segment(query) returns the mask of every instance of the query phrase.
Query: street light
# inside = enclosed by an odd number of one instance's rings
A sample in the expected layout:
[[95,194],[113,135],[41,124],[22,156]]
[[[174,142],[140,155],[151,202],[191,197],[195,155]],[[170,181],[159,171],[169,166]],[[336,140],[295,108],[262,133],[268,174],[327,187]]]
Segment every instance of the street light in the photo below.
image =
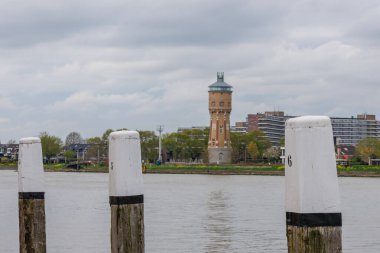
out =
[[164,127],[163,125],[159,125],[157,126],[157,130],[159,133],[159,140],[158,155],[158,160],[160,164],[162,161],[162,155],[161,148],[162,150],[161,137],[163,130],[164,132]]

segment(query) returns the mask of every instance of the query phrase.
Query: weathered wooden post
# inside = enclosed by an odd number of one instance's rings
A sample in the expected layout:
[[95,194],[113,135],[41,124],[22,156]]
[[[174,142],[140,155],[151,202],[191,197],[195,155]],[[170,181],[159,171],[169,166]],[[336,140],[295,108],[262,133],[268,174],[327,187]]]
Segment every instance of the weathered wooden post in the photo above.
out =
[[143,192],[142,167],[141,160],[141,151],[139,134],[135,131],[119,131],[110,133],[109,140],[109,189],[111,212],[111,253],[140,253],[145,252],[144,231],[144,215]]
[[285,141],[286,163],[285,167],[286,183],[286,216],[288,251],[290,253],[327,253],[342,252],[341,228],[342,224],[335,156],[331,122],[329,118],[325,116],[305,116],[287,120],[285,130]]
[[42,253],[46,251],[45,211],[44,188],[44,176],[42,158],[41,140],[36,137],[26,138],[20,139],[19,144],[18,180],[19,194],[19,233],[20,253]]

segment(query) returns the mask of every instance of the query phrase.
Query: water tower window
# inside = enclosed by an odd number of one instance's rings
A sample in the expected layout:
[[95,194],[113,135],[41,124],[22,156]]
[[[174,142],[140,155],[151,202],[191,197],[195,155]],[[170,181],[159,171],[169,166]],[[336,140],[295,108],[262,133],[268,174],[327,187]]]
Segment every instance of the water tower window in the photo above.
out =
[[211,104],[211,106],[215,106],[215,101],[212,101]]
[[224,106],[224,102],[220,102],[219,105],[219,106],[223,107]]

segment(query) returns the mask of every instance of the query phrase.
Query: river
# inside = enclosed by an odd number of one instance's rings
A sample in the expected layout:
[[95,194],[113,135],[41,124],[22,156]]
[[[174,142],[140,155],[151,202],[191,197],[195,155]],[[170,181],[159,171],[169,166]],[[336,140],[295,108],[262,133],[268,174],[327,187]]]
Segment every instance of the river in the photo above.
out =
[[[284,188],[284,176],[250,176],[182,175],[144,174],[145,192],[145,232],[147,253],[196,252],[287,252],[285,229]],[[110,228],[110,213],[108,201],[108,174],[98,173],[45,173],[46,189],[46,213],[47,251],[53,253],[105,253],[110,252],[109,232]],[[355,252],[380,253],[380,178],[339,178],[339,185],[342,203],[343,227],[343,253]],[[18,252],[18,213],[17,190],[17,173],[12,171],[0,171],[0,252],[11,253]]]

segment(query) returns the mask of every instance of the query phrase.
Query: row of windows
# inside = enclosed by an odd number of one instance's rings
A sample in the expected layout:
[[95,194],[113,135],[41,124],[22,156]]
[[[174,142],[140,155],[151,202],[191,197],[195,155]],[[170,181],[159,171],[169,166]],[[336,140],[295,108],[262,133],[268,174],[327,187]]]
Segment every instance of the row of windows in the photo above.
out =
[[230,87],[210,87],[209,91],[232,91],[232,88]]
[[[225,104],[222,100],[220,103],[219,101],[219,106],[223,107]],[[216,104],[214,100],[212,103],[211,101],[211,106],[215,106]],[[231,106],[231,102],[228,102],[228,106]]]

